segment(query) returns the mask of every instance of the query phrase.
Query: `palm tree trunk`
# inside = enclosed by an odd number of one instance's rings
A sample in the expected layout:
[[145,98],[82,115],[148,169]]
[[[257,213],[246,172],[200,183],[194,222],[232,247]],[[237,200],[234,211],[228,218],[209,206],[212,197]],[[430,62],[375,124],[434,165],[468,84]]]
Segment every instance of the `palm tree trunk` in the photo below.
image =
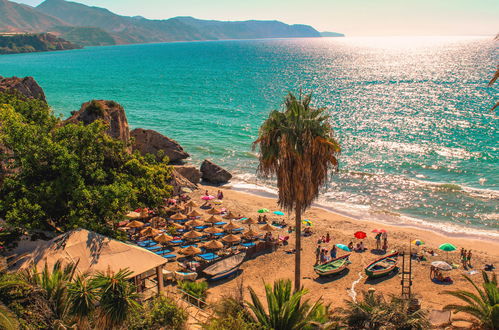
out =
[[301,277],[301,206],[297,205],[295,212],[296,216],[295,221],[295,235],[296,244],[295,249],[296,247],[295,256],[295,283],[294,288],[295,292],[300,290],[301,284],[300,285]]

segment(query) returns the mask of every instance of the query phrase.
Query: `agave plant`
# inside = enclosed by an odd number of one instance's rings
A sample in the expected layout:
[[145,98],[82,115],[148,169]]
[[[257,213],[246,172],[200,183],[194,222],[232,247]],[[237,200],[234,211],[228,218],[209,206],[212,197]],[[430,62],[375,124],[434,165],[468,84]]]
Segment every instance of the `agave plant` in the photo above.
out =
[[116,273],[107,272],[107,273],[98,272],[91,280],[91,285],[96,288],[99,296],[98,318],[99,328],[106,329],[110,329],[121,326],[126,321],[129,314],[141,307],[137,302],[137,294],[133,285],[128,280],[132,272],[128,270],[121,270]]
[[258,173],[264,176],[277,176],[278,204],[284,209],[290,211],[295,210],[296,243],[295,264],[295,290],[299,290],[301,277],[300,271],[301,255],[301,218],[302,214],[318,196],[320,187],[327,182],[329,169],[337,169],[338,165],[337,157],[340,152],[340,146],[334,137],[333,130],[329,122],[329,116],[325,108],[316,109],[311,106],[311,94],[297,98],[290,92],[285,99],[283,111],[273,110],[260,128],[257,140],[253,142],[253,148],[259,148],[259,160]]
[[499,292],[497,284],[497,279],[495,273],[490,279],[486,272],[482,271],[483,282],[482,289],[469,277],[466,275],[462,275],[475,289],[476,293],[464,290],[448,291],[444,291],[443,294],[451,295],[463,301],[466,305],[450,304],[445,306],[444,309],[453,310],[455,313],[460,312],[470,315],[478,321],[483,329],[499,329]]
[[292,286],[290,280],[277,280],[274,284],[273,288],[269,285],[265,284],[266,298],[267,299],[268,311],[266,311],[263,305],[253,289],[249,287],[252,303],[247,303],[254,315],[254,321],[264,328],[279,330],[285,330],[306,329],[315,327],[316,323],[324,323],[327,319],[327,308],[318,300],[311,306],[308,301],[302,301],[303,296],[309,291],[302,288],[292,294]]

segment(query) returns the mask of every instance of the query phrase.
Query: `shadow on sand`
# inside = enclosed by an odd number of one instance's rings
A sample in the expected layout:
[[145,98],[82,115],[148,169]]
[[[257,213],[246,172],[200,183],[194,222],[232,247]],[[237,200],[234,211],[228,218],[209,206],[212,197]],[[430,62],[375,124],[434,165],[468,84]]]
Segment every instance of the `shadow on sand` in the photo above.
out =
[[367,278],[365,281],[365,284],[377,284],[383,282],[392,278],[399,274],[399,268],[397,267],[391,272],[385,276],[378,278],[371,279]]
[[387,252],[385,250],[377,249],[371,249],[370,251],[372,254],[381,256],[386,254]]
[[242,268],[241,270],[240,268],[239,270],[230,276],[226,278],[216,281],[207,281],[209,285],[210,288],[218,286],[226,283],[240,276],[243,272]]

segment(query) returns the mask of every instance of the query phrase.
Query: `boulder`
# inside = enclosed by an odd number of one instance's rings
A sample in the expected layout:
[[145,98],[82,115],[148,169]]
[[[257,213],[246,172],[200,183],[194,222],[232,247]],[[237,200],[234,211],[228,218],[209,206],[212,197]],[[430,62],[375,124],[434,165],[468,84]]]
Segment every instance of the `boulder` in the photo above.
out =
[[200,181],[201,177],[201,173],[197,168],[193,166],[181,165],[175,165],[174,168],[177,172],[187,179],[192,183],[197,185]]
[[173,189],[173,195],[178,195],[182,193],[182,188],[188,188],[192,190],[196,190],[197,186],[190,181],[174,169],[172,173],[170,184],[172,185]]
[[233,177],[230,173],[221,167],[208,160],[204,160],[201,166],[200,170],[202,174],[202,179],[208,182],[216,184],[226,183]]
[[72,123],[80,121],[87,125],[99,119],[104,121],[109,126],[106,132],[110,136],[116,139],[122,140],[127,145],[128,145],[130,137],[129,127],[124,109],[121,105],[116,102],[107,100],[93,100],[88,102],[83,103],[80,110],[72,113],[72,116],[65,121],[65,123]]
[[26,77],[22,78],[14,77],[5,78],[0,76],[0,92],[14,93],[18,93],[23,96],[29,99],[37,99],[46,102],[46,98],[43,90],[34,79],[33,77]]
[[142,154],[155,154],[159,160],[165,156],[167,156],[171,163],[177,163],[182,160],[188,158],[190,155],[184,151],[181,145],[174,140],[167,137],[153,130],[137,128],[130,132],[131,137],[135,139],[132,143],[133,151],[137,150]]

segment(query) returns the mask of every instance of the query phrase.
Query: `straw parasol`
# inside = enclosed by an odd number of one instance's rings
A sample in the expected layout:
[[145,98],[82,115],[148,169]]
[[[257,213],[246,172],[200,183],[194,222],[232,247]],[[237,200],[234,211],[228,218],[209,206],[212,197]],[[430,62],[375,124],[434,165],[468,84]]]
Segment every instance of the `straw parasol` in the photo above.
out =
[[189,213],[188,214],[189,217],[200,217],[202,214],[195,210],[194,210]]
[[128,223],[127,227],[132,228],[140,228],[144,226],[144,223],[140,221],[135,220]]
[[212,215],[216,215],[221,213],[221,210],[214,207],[212,208],[211,209],[207,211],[207,213]]
[[245,224],[251,225],[259,223],[258,222],[258,221],[251,218],[249,218],[244,220],[243,219],[242,223]]
[[158,230],[151,227],[149,227],[140,231],[140,234],[144,236],[156,236],[160,234],[161,232]]
[[274,226],[267,224],[264,225],[260,227],[261,230],[269,232],[272,231],[276,230],[276,226],[275,228]]
[[183,235],[183,238],[191,239],[195,239],[200,237],[204,235],[203,234],[199,232],[195,231],[189,231]]
[[177,223],[172,223],[168,225],[171,226],[172,226],[176,228],[177,229],[183,229],[186,227],[182,225]]
[[229,231],[231,231],[235,229],[239,228],[239,226],[235,224],[231,221],[229,223],[223,226],[223,229]]
[[149,214],[149,210],[146,208],[142,208],[140,212],[140,216],[144,218],[148,216]]
[[222,238],[223,241],[229,243],[233,243],[238,242],[240,241],[240,237],[232,234],[230,234]]
[[182,220],[187,218],[187,216],[184,216],[186,215],[179,213],[175,213],[177,214],[172,215],[170,218],[174,220]]
[[154,242],[155,241],[159,243],[164,244],[169,242],[174,239],[170,236],[164,233],[162,233],[154,238]]
[[215,250],[215,249],[219,249],[223,248],[223,244],[220,241],[214,240],[208,242],[203,245],[205,248]]
[[126,216],[126,217],[131,218],[139,218],[141,217],[140,213],[132,211],[132,212],[127,213]]
[[198,204],[191,200],[190,202],[189,200],[189,202],[185,204],[185,206],[193,208],[196,207],[200,206]]
[[189,247],[182,249],[179,252],[184,255],[192,256],[193,255],[200,254],[202,252],[201,249],[198,248],[193,246],[189,246]]
[[186,222],[185,225],[192,227],[202,226],[206,223],[204,221],[200,220],[190,220]]
[[237,214],[236,216],[231,210],[225,217],[225,218],[230,219],[235,219],[237,218]]
[[244,233],[243,236],[248,237],[255,237],[259,235],[259,234],[251,229],[250,229]]
[[206,233],[212,234],[219,233],[223,232],[223,229],[216,227],[210,227],[208,228],[207,228],[203,231]]
[[214,223],[220,222],[223,220],[220,218],[215,216],[211,216],[206,220],[204,221],[206,222],[215,224]]

